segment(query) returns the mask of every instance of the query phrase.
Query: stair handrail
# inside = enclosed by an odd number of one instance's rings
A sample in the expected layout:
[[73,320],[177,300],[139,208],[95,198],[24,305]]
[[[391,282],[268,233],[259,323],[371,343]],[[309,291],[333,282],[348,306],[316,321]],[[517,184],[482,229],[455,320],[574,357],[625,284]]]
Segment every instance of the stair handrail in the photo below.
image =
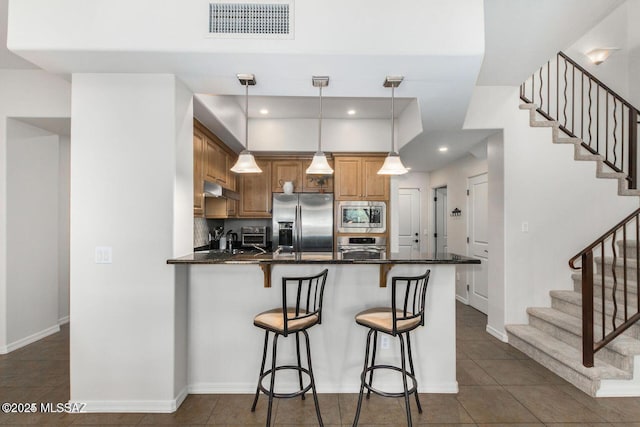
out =
[[[635,265],[636,287],[640,277],[640,208],[638,208],[569,260],[569,266],[573,269],[582,269],[581,285],[582,305],[582,343],[583,365],[587,367],[594,367],[594,354],[618,336],[628,329],[640,319],[640,290],[636,288],[636,313],[630,315],[629,311],[628,286],[628,276],[630,272],[627,260],[627,227],[635,221],[634,231],[636,244],[635,253]],[[601,263],[599,270],[602,301],[601,316],[601,339],[594,343],[595,330],[594,323],[594,250],[600,246]],[[613,305],[611,316],[611,331],[607,332],[606,327],[605,268],[605,243],[611,240],[611,253],[613,254],[611,266],[611,271],[613,279],[611,298]],[[616,249],[617,235],[622,230],[622,275],[624,312],[622,324],[617,325],[618,316],[618,303],[617,299],[618,283],[618,258]],[[582,260],[580,267],[575,264],[578,259]]]
[[579,266],[575,266],[575,262],[579,259],[587,252],[591,251],[603,242],[615,232],[632,219],[640,214],[640,208],[639,208],[633,212],[626,217],[611,228],[597,239],[591,244],[583,249],[573,257],[569,261],[569,265],[572,269],[579,270],[583,267]]
[[555,58],[544,64],[521,85],[520,98],[528,103],[537,105],[536,111],[549,120],[557,122],[560,129],[569,136],[581,139],[581,146],[591,154],[600,155],[604,164],[615,172],[625,174],[629,189],[636,189],[638,185],[638,119],[640,111],[571,58],[563,52],[558,52]]

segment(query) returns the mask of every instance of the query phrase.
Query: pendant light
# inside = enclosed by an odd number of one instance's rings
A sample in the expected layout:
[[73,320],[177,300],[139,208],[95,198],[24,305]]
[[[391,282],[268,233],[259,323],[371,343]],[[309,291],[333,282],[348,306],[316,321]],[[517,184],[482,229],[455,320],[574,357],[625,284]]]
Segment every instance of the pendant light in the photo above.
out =
[[408,173],[408,171],[404,166],[395,148],[395,139],[394,124],[395,120],[394,113],[394,91],[396,87],[398,87],[403,80],[403,76],[387,76],[384,82],[383,87],[392,87],[391,108],[391,150],[385,160],[383,165],[377,174],[384,175],[400,175]]
[[251,74],[236,74],[241,84],[245,86],[245,149],[240,154],[235,164],[230,170],[236,173],[261,173],[262,171],[257,164],[253,155],[249,150],[248,123],[248,91],[249,85],[256,85],[255,75]]
[[314,87],[319,87],[319,97],[320,101],[319,118],[319,125],[318,148],[317,152],[314,155],[312,162],[306,171],[306,174],[328,175],[333,174],[333,170],[328,163],[327,159],[321,148],[322,120],[322,88],[328,86],[329,82],[329,76],[312,76],[312,82]]

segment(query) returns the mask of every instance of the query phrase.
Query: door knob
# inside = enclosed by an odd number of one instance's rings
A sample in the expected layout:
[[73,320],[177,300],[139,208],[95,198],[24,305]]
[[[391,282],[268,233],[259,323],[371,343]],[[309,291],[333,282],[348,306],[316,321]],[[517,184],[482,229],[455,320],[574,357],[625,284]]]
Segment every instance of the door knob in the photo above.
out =
[[417,239],[413,241],[416,243],[417,243],[420,241]]
[[418,236],[420,234],[416,232],[415,235],[416,236]]

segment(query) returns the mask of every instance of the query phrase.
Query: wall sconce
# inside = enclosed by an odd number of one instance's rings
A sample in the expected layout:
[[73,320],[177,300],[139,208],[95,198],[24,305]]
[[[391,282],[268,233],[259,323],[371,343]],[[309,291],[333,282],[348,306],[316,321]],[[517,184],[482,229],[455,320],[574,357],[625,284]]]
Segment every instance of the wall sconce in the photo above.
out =
[[610,47],[608,48],[597,48],[590,51],[585,54],[595,65],[598,65],[605,61],[610,55],[616,51],[621,50],[618,48]]
[[461,216],[462,212],[459,208],[455,208],[451,213],[452,218],[453,217],[456,217]]

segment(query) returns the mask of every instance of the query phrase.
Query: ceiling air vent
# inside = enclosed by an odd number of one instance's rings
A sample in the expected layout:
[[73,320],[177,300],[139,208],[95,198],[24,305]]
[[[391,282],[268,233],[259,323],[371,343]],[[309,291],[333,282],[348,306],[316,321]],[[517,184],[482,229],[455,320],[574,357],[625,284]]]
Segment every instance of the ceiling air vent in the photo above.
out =
[[236,38],[244,38],[289,39],[293,38],[293,0],[279,2],[259,3],[249,3],[209,2],[209,34],[213,37]]

